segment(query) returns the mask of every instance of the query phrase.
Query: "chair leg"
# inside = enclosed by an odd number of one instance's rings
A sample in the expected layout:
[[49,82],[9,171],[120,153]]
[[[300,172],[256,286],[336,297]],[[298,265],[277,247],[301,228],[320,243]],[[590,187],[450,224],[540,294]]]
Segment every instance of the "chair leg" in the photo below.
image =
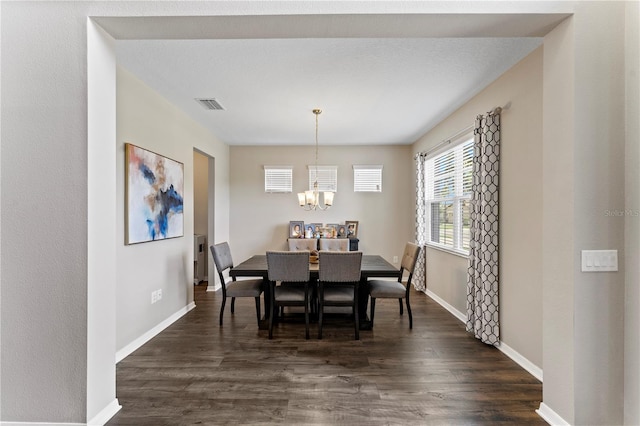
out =
[[223,324],[223,315],[226,302],[226,295],[223,295],[223,298],[220,311],[219,320],[219,325],[222,326]]
[[411,330],[413,326],[412,315],[409,298],[407,296],[406,300],[407,310],[409,318],[410,324],[410,328]]
[[233,314],[235,311],[235,297],[232,297],[231,304],[231,313]]
[[399,301],[400,315],[403,315],[403,302],[402,298],[399,298],[398,301]]
[[260,323],[261,308],[260,305],[260,298],[258,297],[255,298],[256,310],[257,317],[258,327]]
[[309,303],[312,316],[313,315],[317,315],[318,311],[317,298],[317,294],[315,289],[314,289],[310,291],[311,295]]
[[371,300],[370,316],[371,326],[373,327],[374,322],[375,308],[375,303],[376,299],[372,297]]

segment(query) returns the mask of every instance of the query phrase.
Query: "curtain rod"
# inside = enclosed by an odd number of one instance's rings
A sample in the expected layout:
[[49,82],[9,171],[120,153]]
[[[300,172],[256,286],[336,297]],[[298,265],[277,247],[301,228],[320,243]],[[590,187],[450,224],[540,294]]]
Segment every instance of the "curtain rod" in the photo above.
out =
[[432,152],[447,144],[451,143],[451,141],[460,136],[474,129],[475,125],[470,125],[460,130],[454,134],[447,138],[443,140],[435,146],[425,152],[421,153],[424,155],[427,155]]
[[[428,150],[419,154],[427,155],[445,145],[451,143],[455,139],[460,136],[474,129],[475,125],[471,125],[466,127],[443,140],[435,146]],[[491,110],[489,113],[499,113],[503,110],[508,110],[511,105],[511,101],[510,101],[502,107],[498,106]]]

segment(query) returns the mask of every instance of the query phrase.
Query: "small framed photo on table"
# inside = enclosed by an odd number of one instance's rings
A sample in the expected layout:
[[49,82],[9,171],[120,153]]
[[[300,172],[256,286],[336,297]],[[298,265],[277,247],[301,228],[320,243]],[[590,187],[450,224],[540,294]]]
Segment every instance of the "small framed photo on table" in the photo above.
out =
[[357,237],[358,225],[358,221],[345,221],[345,224],[347,232],[347,237]]
[[327,224],[326,226],[332,236],[333,235],[337,236],[338,235],[338,231],[339,225],[337,224]]
[[289,230],[289,238],[300,238],[304,237],[304,222],[302,221],[290,221]]
[[347,238],[347,230],[346,225],[338,225],[337,232],[337,237],[340,238]]

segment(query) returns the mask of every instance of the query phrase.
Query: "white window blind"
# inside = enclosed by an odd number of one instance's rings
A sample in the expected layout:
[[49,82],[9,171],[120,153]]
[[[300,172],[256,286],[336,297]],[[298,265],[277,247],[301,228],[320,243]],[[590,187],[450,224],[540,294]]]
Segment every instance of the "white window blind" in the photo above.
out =
[[428,243],[465,254],[468,253],[470,233],[470,203],[472,183],[473,157],[473,135],[467,135],[461,142],[449,149],[426,160],[425,174],[428,239]]
[[316,174],[317,174],[318,190],[321,191],[328,191],[337,192],[337,166],[317,166],[317,173],[316,173],[316,165],[308,165],[309,175],[309,189],[314,190],[314,183],[316,180]]
[[354,192],[382,192],[382,175],[383,165],[353,165],[354,175]]
[[265,177],[265,192],[272,193],[292,193],[292,166],[270,166],[264,165]]

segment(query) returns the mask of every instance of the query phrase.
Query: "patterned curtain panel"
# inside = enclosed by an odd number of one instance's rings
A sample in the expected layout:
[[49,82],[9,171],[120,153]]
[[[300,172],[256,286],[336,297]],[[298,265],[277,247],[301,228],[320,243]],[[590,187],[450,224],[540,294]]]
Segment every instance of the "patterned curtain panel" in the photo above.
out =
[[499,325],[498,226],[498,214],[500,138],[500,107],[485,116],[480,115],[476,118],[473,166],[473,180],[470,218],[471,218],[470,230],[471,234],[467,283],[467,317],[466,328],[468,332],[473,332],[475,337],[487,344],[498,346],[500,340]]
[[415,289],[421,291],[426,291],[426,267],[425,246],[427,238],[427,228],[425,202],[425,170],[426,154],[420,153],[415,156],[416,164],[416,243],[420,246],[420,250],[414,271],[412,282]]

